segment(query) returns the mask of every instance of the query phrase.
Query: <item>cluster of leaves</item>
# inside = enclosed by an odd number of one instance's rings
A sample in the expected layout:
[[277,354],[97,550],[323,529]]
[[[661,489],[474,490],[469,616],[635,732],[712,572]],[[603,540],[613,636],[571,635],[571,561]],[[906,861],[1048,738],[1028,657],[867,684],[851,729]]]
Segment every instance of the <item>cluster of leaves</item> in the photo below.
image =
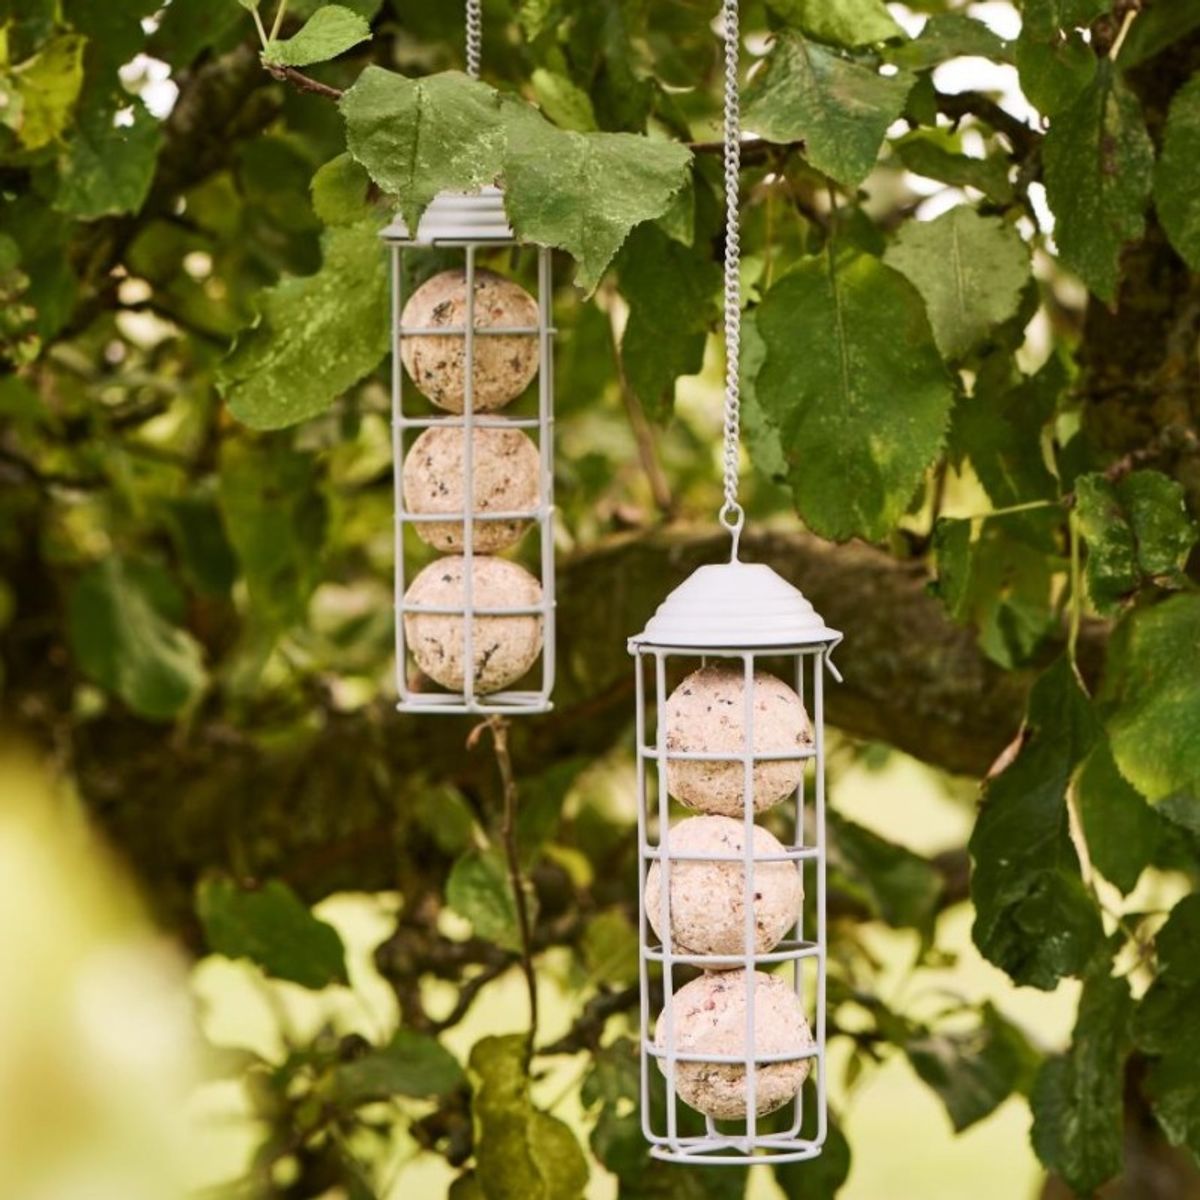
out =
[[[315,1194],[332,1180],[369,1197],[382,1156],[347,1151],[403,1120],[419,1143],[461,1169],[455,1197],[577,1197],[590,1166],[574,1133],[534,1102],[541,1053],[590,1052],[582,1093],[593,1158],[619,1178],[622,1197],[742,1195],[744,1173],[668,1170],[645,1155],[633,1043],[603,1038],[606,1015],[628,1013],[634,974],[632,827],[592,794],[575,756],[524,780],[517,842],[535,916],[534,947],[567,946],[577,1023],[563,1048],[486,1038],[462,1064],[436,1039],[522,951],[517,904],[486,789],[454,760],[455,780],[388,781],[377,718],[391,644],[387,274],[377,232],[396,211],[411,227],[436,192],[502,182],[509,216],[522,239],[563,250],[556,280],[563,539],[581,549],[644,519],[657,494],[638,475],[626,412],[669,476],[671,511],[706,512],[714,496],[705,417],[672,409],[678,378],[701,372],[720,310],[721,198],[716,0],[496,0],[486,6],[488,83],[457,71],[461,12],[437,0],[292,0],[283,14],[248,0],[0,0],[0,361],[0,473],[0,563],[5,698],[24,719],[51,723],[54,746],[99,742],[165,756],[192,737],[211,749],[211,776],[179,799],[174,841],[189,843],[195,810],[254,808],[264,776],[217,794],[251,756],[304,815],[277,820],[350,831],[364,797],[402,787],[395,871],[406,909],[378,958],[400,1001],[405,1026],[375,1046],[326,1031],[279,1062],[242,1064],[272,1132],[254,1167],[268,1189],[286,1159]],[[745,94],[743,370],[751,515],[792,514],[827,539],[865,538],[929,566],[948,617],[975,630],[984,660],[1033,684],[1022,738],[987,787],[970,848],[976,945],[1021,986],[1083,980],[1076,1034],[1067,1052],[1044,1061],[995,1007],[956,1005],[925,1020],[891,1009],[855,925],[864,918],[915,932],[921,961],[935,961],[937,915],[960,896],[935,864],[843,818],[832,818],[831,1032],[851,1045],[849,1080],[889,1052],[903,1053],[962,1130],[1017,1093],[1031,1098],[1037,1154],[1083,1195],[1120,1170],[1124,1071],[1143,1066],[1141,1092],[1168,1139],[1200,1155],[1200,1111],[1188,1017],[1200,984],[1188,952],[1199,931],[1194,896],[1164,914],[1111,911],[1155,868],[1196,879],[1200,821],[1200,600],[1194,590],[1195,331],[1187,268],[1200,269],[1200,78],[1188,69],[1200,16],[1166,0],[1024,0],[1020,35],[1009,42],[954,3],[911,3],[925,23],[910,37],[880,0],[768,0],[743,6],[746,28],[770,33]],[[333,870],[314,886],[262,836],[201,851],[236,871],[289,877],[248,889],[208,876],[195,901],[209,947],[306,989],[348,984],[344,946],[304,902],[357,876]],[[983,93],[947,93],[944,65],[969,57],[1012,71],[1041,120],[1029,125]],[[776,1170],[787,1189],[833,1196],[848,1174],[850,1151],[835,1128],[821,1160]],[[289,756],[353,728],[349,749],[310,784],[288,772]],[[420,980],[429,973],[453,980],[463,1003],[440,1024],[423,1011]],[[1147,342],[1121,355],[1107,311],[1114,305]],[[602,742],[586,730],[562,744],[623,751],[620,728]],[[472,931],[455,941],[436,926],[447,912]],[[1088,651],[1112,630],[1102,675]]]

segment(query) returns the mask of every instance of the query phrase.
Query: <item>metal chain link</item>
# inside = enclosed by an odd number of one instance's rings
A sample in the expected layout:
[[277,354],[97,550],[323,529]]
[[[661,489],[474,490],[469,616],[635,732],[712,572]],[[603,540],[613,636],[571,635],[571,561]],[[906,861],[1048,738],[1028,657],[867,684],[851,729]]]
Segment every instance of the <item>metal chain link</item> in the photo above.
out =
[[724,273],[724,323],[726,358],[725,398],[723,427],[724,501],[719,520],[734,534],[734,555],[737,551],[737,538],[744,520],[744,512],[738,501],[740,429],[740,330],[741,308],[740,270],[740,189],[741,143],[739,83],[740,36],[738,0],[724,0],[723,27],[725,55],[724,104],[724,170],[726,213]]
[[478,79],[480,75],[482,48],[482,23],[481,0],[466,0],[466,54],[467,74],[474,79]]

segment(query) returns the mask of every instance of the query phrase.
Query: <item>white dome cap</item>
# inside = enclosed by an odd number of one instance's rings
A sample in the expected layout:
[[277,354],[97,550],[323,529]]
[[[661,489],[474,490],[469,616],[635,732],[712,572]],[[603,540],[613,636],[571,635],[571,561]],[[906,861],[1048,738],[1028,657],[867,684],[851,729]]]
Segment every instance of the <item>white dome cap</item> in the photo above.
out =
[[678,647],[692,649],[751,649],[826,644],[833,645],[841,640],[841,633],[830,629],[803,594],[766,564],[735,562],[702,566],[666,597],[643,631],[628,641],[631,654],[641,647]]
[[514,241],[515,236],[505,213],[502,190],[494,186],[486,186],[476,193],[443,192],[436,196],[422,214],[415,239],[410,235],[407,224],[398,214],[380,235],[387,241],[423,245],[431,245],[440,242],[479,241]]

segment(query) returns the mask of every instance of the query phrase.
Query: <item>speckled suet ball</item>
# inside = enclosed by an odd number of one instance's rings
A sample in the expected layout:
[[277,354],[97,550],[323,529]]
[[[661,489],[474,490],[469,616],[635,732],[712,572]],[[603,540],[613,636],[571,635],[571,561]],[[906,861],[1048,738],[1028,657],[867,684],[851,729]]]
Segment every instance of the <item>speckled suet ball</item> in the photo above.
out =
[[[472,649],[475,689],[480,695],[501,690],[519,679],[532,667],[542,649],[543,625],[540,614],[478,615],[472,621]],[[437,683],[451,691],[463,691],[465,682],[465,617],[459,614],[405,613],[406,640],[418,668]],[[473,559],[472,598],[475,608],[526,608],[542,603],[542,589],[538,580],[520,565],[504,559],[482,556]],[[421,571],[406,592],[406,603],[462,607],[465,602],[465,558],[454,556],[435,561]]]
[[[714,815],[687,818],[669,830],[670,874],[670,917],[673,951],[682,954],[740,955],[745,953],[745,870],[742,862],[693,861],[677,860],[677,855],[708,854],[743,855],[745,841],[743,821]],[[755,934],[753,952],[764,953],[772,950],[796,923],[801,899],[801,874],[795,861],[756,862],[753,873]],[[653,929],[662,938],[661,864],[655,861],[648,872],[645,890],[646,913]],[[767,830],[757,825],[753,827],[752,846],[755,856],[782,854],[785,847]],[[728,970],[738,964],[705,964],[707,970]]]
[[[537,373],[539,358],[538,337],[534,334],[481,335],[473,338],[474,380],[473,408],[480,412],[498,409],[521,394]],[[462,413],[465,402],[466,360],[465,334],[442,334],[405,335],[401,340],[401,357],[405,368],[418,389],[436,405],[451,412]],[[403,309],[401,323],[404,328],[451,328],[464,330],[467,323],[466,271],[457,268],[431,277],[414,292]],[[475,272],[474,328],[509,327],[534,328],[538,326],[538,304],[522,287],[492,272],[480,269]]]
[[[741,667],[709,665],[691,674],[672,692],[665,705],[665,737],[667,752],[743,753],[745,746],[744,674]],[[768,672],[754,672],[753,719],[753,750],[756,754],[806,750],[813,745],[813,730],[799,696],[792,688]],[[679,802],[704,812],[734,816],[743,814],[744,771],[741,762],[692,760],[669,761],[667,770],[668,790]],[[793,793],[802,778],[805,762],[799,758],[757,762],[753,769],[754,810],[762,811]]]
[[[670,1001],[675,1053],[729,1054],[741,1056],[746,1054],[747,992],[745,970],[700,976],[680,989]],[[814,1045],[796,995],[782,978],[754,971],[755,1056],[806,1051]],[[743,1119],[747,1110],[747,1073],[744,1064],[676,1061],[675,1080],[678,1096],[695,1110],[717,1119]],[[786,1105],[799,1091],[810,1070],[810,1058],[756,1064],[753,1102],[759,1117]],[[655,1040],[658,1047],[665,1048],[667,1035],[667,1009],[657,1020]],[[660,1069],[666,1071],[666,1059],[658,1058]]]
[[[473,431],[472,489],[474,513],[530,511],[538,505],[540,463],[536,445],[518,429],[478,428]],[[465,429],[434,426],[424,431],[413,444],[404,462],[404,503],[409,512],[418,514],[463,513],[466,463],[463,452],[466,442]],[[530,524],[529,519],[477,520],[473,526],[472,547],[477,554],[492,554],[516,544]],[[462,552],[465,544],[464,522],[457,520],[442,522],[415,522],[413,527],[426,543],[444,552]]]

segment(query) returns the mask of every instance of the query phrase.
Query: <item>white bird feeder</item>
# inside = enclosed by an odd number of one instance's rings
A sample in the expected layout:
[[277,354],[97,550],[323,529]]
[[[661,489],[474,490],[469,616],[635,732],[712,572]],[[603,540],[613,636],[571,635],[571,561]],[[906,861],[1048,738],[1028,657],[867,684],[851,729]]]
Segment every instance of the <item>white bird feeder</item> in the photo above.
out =
[[[826,916],[824,675],[841,634],[829,628],[800,592],[769,567],[737,560],[744,513],[738,501],[740,318],[738,0],[724,0],[726,241],[725,258],[726,396],[724,430],[724,503],[719,518],[734,540],[730,563],[701,567],[667,597],[645,629],[627,643],[636,665],[642,1127],[654,1157],[678,1162],[741,1166],[756,1158],[789,1163],[819,1156],[826,1137]],[[755,818],[779,806],[787,815],[772,833]],[[651,1012],[651,981],[662,983],[662,1013]],[[811,1080],[816,1120],[805,1121],[805,1086]],[[655,1103],[660,1071],[665,1080],[665,1106]],[[705,1117],[701,1128],[687,1108]]]
[[[553,342],[551,260],[548,248],[520,246],[507,219],[500,190],[490,186],[475,194],[442,193],[428,206],[414,235],[399,218],[382,232],[391,254],[393,354],[392,409],[395,503],[395,637],[398,710],[413,713],[521,715],[549,711],[554,678]],[[404,282],[422,255],[435,250],[456,252],[462,266],[434,274],[406,297]],[[512,279],[481,264],[518,265],[521,254],[535,257],[536,297]],[[444,555],[418,569],[417,556],[427,560],[430,548]],[[536,380],[536,409],[527,395]],[[515,402],[515,416],[502,411]]]

